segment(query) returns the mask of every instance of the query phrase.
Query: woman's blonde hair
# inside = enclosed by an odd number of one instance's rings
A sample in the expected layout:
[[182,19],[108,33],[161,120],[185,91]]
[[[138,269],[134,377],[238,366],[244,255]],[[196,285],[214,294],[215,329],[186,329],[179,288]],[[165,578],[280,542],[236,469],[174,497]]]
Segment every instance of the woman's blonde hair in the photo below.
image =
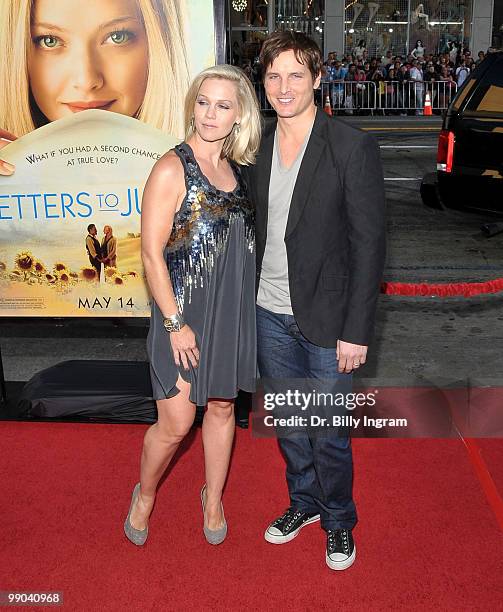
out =
[[[134,117],[178,138],[183,137],[183,99],[189,83],[189,71],[185,39],[185,0],[136,0],[145,29],[148,49],[148,75],[144,100]],[[32,45],[30,27],[31,13],[36,0],[0,0],[0,127],[19,137],[47,122],[30,95],[28,58]]]
[[235,126],[224,142],[222,156],[232,160],[242,165],[249,165],[255,162],[256,153],[260,144],[261,130],[261,117],[256,93],[251,83],[242,70],[234,66],[224,64],[207,68],[197,75],[191,84],[185,100],[185,140],[189,139],[195,132],[193,119],[196,100],[201,86],[206,79],[226,79],[236,84],[238,104],[241,118],[239,128]]

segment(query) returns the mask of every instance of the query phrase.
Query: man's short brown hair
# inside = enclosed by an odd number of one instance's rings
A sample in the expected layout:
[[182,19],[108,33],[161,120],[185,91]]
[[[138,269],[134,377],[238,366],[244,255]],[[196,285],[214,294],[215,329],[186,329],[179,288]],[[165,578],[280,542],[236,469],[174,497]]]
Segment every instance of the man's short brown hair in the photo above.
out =
[[259,60],[262,71],[262,75],[265,76],[266,71],[280,54],[286,51],[293,50],[297,61],[307,67],[312,75],[313,81],[318,77],[322,69],[322,55],[319,47],[314,40],[302,33],[287,30],[274,32],[265,39],[260,53]]

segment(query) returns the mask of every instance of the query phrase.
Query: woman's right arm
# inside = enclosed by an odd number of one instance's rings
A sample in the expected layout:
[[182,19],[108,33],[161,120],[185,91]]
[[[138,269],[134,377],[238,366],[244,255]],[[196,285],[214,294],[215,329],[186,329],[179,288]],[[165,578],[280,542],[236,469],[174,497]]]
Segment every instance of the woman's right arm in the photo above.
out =
[[[11,142],[17,138],[8,132],[4,130],[0,129],[0,150]],[[14,173],[15,167],[11,164],[7,162],[0,159],[0,175],[8,176]]]
[[[149,289],[164,318],[179,312],[175,298],[167,266],[162,253],[170,237],[175,213],[180,206],[186,191],[182,164],[176,154],[170,151],[156,162],[146,183],[142,201],[141,226],[141,255]],[[170,332],[169,336],[176,364],[188,369],[190,362],[196,368],[199,356],[194,333],[186,323],[179,332]]]

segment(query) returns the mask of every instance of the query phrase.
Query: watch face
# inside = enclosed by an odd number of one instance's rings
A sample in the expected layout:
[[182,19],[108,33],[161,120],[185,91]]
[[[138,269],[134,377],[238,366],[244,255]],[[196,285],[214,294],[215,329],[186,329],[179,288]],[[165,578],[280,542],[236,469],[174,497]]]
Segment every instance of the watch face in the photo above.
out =
[[171,319],[168,319],[164,321],[164,325],[165,329],[169,332],[173,332],[180,331],[180,326],[179,322],[170,320]]

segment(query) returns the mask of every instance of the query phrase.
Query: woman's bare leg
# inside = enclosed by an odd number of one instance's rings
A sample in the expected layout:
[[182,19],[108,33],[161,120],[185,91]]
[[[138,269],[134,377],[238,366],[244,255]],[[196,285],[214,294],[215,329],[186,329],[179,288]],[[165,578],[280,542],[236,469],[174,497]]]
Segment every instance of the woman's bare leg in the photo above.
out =
[[190,385],[179,376],[177,383],[177,387],[180,391],[177,395],[169,399],[157,400],[158,421],[149,428],[145,434],[141,459],[140,482],[140,491],[133,506],[130,518],[131,524],[135,529],[143,530],[147,526],[149,517],[155,500],[157,485],[181,442],[190,429],[194,421],[196,406],[189,401]]
[[202,431],[205,461],[206,487],[205,513],[206,525],[209,529],[216,530],[223,526],[224,520],[221,508],[221,503],[222,492],[227,476],[235,429],[234,400],[213,400],[208,403],[207,410],[204,416]]

